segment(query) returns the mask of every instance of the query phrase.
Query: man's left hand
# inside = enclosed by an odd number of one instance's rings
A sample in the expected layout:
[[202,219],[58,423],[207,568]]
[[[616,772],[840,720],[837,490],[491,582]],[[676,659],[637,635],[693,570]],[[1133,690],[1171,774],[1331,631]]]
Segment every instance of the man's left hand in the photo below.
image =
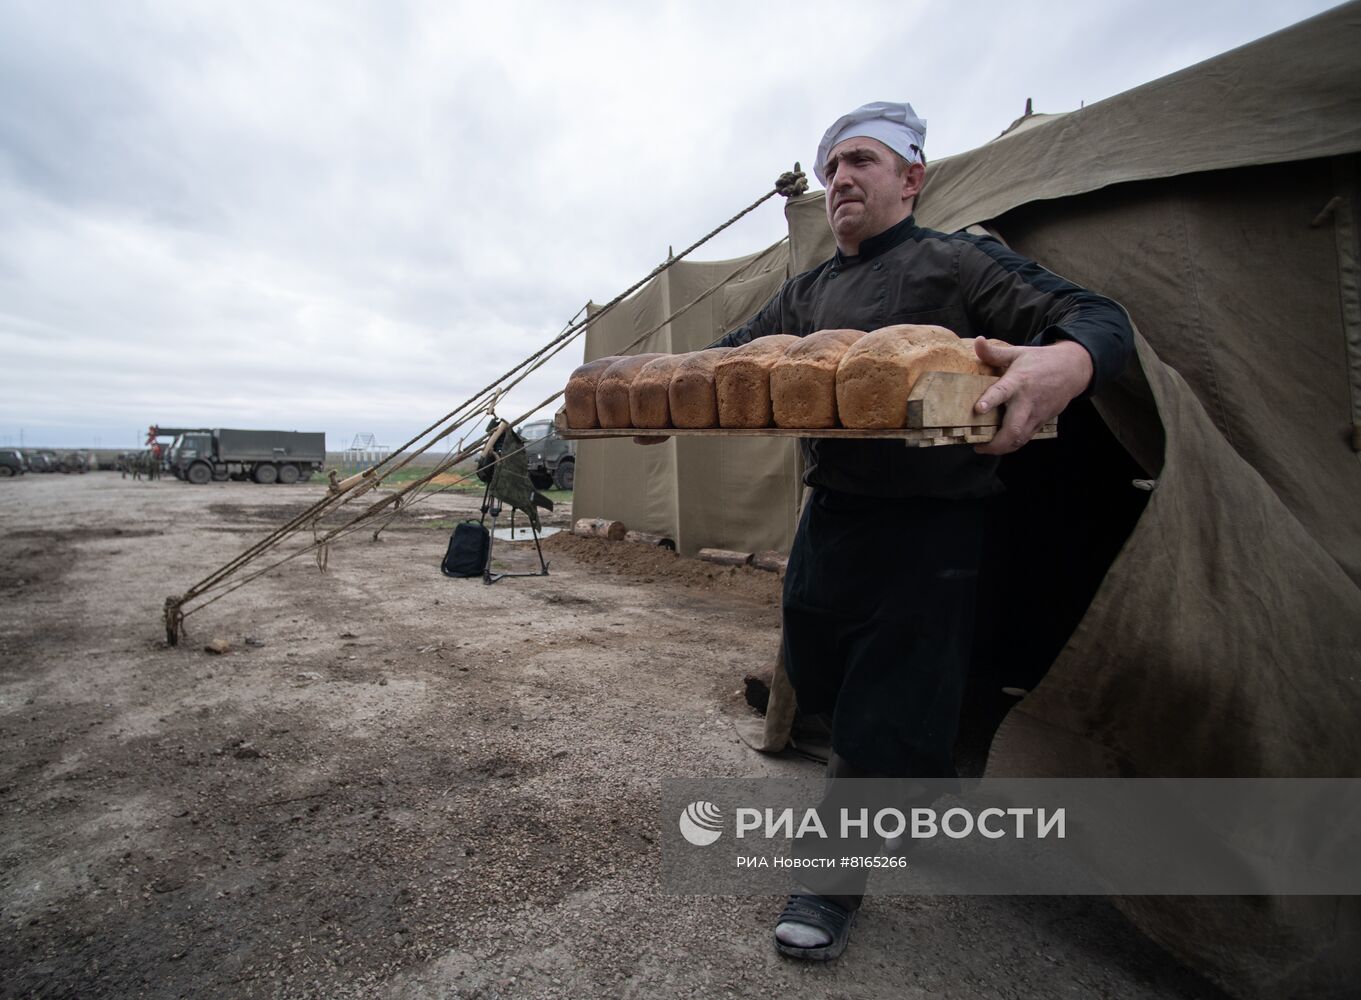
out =
[[1043,424],[1055,418],[1073,398],[1085,391],[1092,379],[1093,365],[1087,350],[1075,341],[1062,340],[1046,346],[1018,347],[980,337],[975,339],[975,352],[984,363],[1006,369],[998,381],[986,390],[975,405],[976,412],[985,413],[1005,403],[1006,409],[1001,426],[991,442],[974,447],[980,454],[1001,455],[1013,452],[1025,445]]

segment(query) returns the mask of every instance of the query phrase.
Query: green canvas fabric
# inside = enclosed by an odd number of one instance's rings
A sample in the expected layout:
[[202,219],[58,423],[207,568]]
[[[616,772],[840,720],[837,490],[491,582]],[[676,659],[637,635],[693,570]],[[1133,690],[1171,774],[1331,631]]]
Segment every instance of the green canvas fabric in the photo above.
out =
[[1361,4],[1349,3],[1259,40],[1121,94],[1007,134],[975,151],[929,163],[927,183],[918,209],[922,224],[950,232],[998,216],[1020,205],[1068,197],[1118,184],[1272,163],[1325,159],[1361,150],[1361,17]]
[[[1361,769],[1361,685],[1361,592],[1269,485],[1225,439],[1184,378],[1139,337],[1139,367],[1128,379],[1148,386],[1097,401],[1112,427],[1138,428],[1146,414],[1130,413],[1152,402],[1167,437],[1151,500],[1075,632],[1041,682],[1006,718],[993,743],[987,772],[994,776],[1357,777]],[[1347,996],[1361,918],[1361,899],[1128,897],[1115,901],[1145,933],[1239,997]]]
[[[534,499],[536,492],[530,478],[523,440],[513,428],[507,427],[498,448],[499,458],[493,465],[489,486],[491,495],[527,515],[536,533],[542,528]],[[486,432],[492,435],[500,425],[500,419],[492,418]]]

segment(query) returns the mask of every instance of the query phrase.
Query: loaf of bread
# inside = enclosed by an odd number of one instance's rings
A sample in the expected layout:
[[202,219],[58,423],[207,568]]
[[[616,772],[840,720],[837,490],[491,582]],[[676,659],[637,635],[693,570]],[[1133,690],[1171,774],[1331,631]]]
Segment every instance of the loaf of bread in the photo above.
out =
[[861,338],[844,353],[836,374],[836,400],[841,423],[848,428],[875,429],[901,428],[906,426],[909,394],[921,374],[928,371],[941,371],[968,374],[996,374],[995,370],[978,360],[972,342],[963,340],[948,329],[932,326],[897,325],[878,329]]
[[687,354],[661,356],[644,365],[633,380],[629,392],[631,426],[641,428],[667,428],[671,426],[669,395],[673,375],[677,367],[688,358]]
[[630,389],[635,378],[646,364],[665,355],[651,353],[619,358],[600,375],[596,392],[596,407],[599,426],[603,428],[626,428],[631,426]]
[[791,345],[771,369],[770,389],[774,421],[777,426],[789,428],[830,428],[838,426],[836,402],[836,372],[842,357],[851,346],[865,335],[864,331],[840,329],[814,332]]
[[719,361],[715,368],[719,426],[727,428],[761,428],[773,426],[773,415],[770,393],[770,372],[772,367],[799,338],[791,335],[777,334],[757,338],[742,346],[735,348]]
[[620,356],[607,356],[586,363],[576,369],[569,378],[565,391],[565,407],[568,427],[576,429],[594,429],[600,427],[596,407],[596,394],[599,378],[614,362],[620,360]]
[[676,369],[671,379],[669,397],[672,426],[679,428],[713,428],[718,426],[718,408],[715,381],[715,367],[734,349],[721,346],[687,354],[684,360]]

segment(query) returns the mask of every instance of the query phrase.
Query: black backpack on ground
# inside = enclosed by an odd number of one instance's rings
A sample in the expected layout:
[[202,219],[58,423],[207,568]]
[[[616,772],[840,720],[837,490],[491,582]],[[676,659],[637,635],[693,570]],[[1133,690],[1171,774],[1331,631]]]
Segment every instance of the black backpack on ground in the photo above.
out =
[[490,550],[490,536],[488,530],[482,522],[469,520],[458,524],[451,535],[446,553],[441,564],[441,571],[445,576],[463,578],[482,576],[486,572]]

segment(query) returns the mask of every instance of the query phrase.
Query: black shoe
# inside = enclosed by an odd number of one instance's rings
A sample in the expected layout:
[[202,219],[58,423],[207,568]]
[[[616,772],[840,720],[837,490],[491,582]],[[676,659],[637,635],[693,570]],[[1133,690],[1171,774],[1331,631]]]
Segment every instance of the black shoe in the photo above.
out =
[[838,958],[845,950],[856,911],[849,910],[820,896],[808,894],[794,894],[789,897],[785,907],[777,920],[777,924],[788,922],[800,924],[821,930],[828,934],[830,941],[824,945],[805,948],[781,942],[777,937],[775,941],[778,952],[789,956],[811,961],[828,961]]

